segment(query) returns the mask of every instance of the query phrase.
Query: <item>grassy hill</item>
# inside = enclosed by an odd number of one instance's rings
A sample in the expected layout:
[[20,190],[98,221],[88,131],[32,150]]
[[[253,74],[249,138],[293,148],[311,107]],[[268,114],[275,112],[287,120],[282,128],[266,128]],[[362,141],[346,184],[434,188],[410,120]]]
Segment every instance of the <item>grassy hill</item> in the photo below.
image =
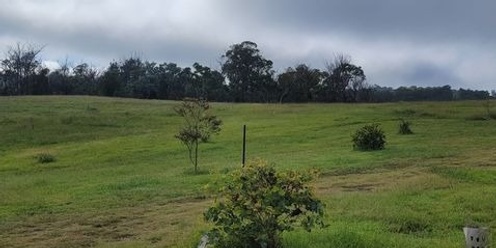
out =
[[[212,110],[224,123],[222,132],[209,143],[200,145],[200,174],[194,174],[185,149],[174,137],[182,120],[172,111],[177,102],[93,97],[0,97],[0,247],[193,247],[208,226],[202,219],[202,213],[213,201],[204,189],[206,185],[240,166],[242,125],[247,124],[247,159],[264,158],[281,169],[320,169],[322,175],[314,185],[318,195],[326,203],[328,228],[310,233],[299,231],[284,234],[286,247],[462,247],[464,238],[461,229],[464,225],[473,224],[496,227],[496,121],[486,120],[488,103],[474,101],[462,102],[366,104],[244,104],[214,103]],[[385,151],[359,152],[352,149],[351,134],[366,123],[379,123],[386,133],[387,142]],[[398,118],[404,118],[412,122],[413,135],[398,135]],[[37,158],[41,153],[55,156],[55,163],[39,163]]]

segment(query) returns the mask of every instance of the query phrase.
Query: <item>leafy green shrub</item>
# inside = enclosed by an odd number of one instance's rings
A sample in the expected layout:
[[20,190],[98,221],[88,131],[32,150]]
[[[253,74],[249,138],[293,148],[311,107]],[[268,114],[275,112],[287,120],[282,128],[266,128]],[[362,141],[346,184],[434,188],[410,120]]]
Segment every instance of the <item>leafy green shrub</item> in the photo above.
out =
[[280,173],[263,161],[249,163],[243,168],[232,173],[225,186],[220,189],[220,200],[216,201],[215,205],[207,210],[204,214],[206,220],[214,223],[214,227],[209,233],[210,241],[217,247],[263,247],[272,248],[281,246],[280,234],[284,231],[290,231],[299,225],[309,232],[315,226],[323,227],[323,215],[324,207],[320,200],[315,199],[309,187],[304,185],[314,178],[314,173],[300,173],[293,171]]
[[405,119],[400,119],[399,128],[399,134],[405,135],[412,134],[413,134],[413,132],[410,127],[411,123],[407,121],[403,120]]
[[38,163],[43,163],[41,164],[55,162],[56,160],[55,156],[49,153],[40,153],[35,156],[36,160],[37,158]]
[[352,137],[353,145],[354,149],[365,150],[380,150],[384,148],[386,141],[385,142],[386,137],[383,131],[378,124],[370,124],[364,126],[356,131],[356,132]]

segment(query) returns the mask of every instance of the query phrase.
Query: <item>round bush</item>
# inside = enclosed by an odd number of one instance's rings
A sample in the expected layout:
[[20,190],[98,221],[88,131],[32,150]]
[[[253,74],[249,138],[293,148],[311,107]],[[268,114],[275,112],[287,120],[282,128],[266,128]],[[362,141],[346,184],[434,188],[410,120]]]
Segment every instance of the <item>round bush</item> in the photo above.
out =
[[356,133],[352,136],[353,144],[354,149],[363,150],[380,150],[384,148],[386,141],[386,137],[383,131],[378,124],[370,124],[364,126],[356,131]]

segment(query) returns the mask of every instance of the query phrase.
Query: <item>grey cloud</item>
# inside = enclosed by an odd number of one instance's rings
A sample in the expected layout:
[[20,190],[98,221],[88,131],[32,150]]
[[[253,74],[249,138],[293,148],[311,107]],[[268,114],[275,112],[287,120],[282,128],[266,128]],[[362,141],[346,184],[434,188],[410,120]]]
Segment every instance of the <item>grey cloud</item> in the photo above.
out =
[[403,78],[408,82],[416,82],[416,86],[424,86],[424,87],[442,84],[448,84],[452,85],[454,84],[458,84],[461,80],[457,78],[450,68],[446,68],[440,67],[434,64],[426,62],[415,64],[411,66],[411,69],[404,73]]
[[52,23],[48,22],[44,25],[38,25],[31,19],[12,14],[7,15],[0,15],[1,29],[3,33],[13,33],[22,41],[35,41],[40,44],[46,45],[46,49],[58,55],[60,60],[65,56],[76,57],[82,60],[97,60],[106,63],[112,60],[118,60],[136,54],[145,58],[159,62],[174,62],[186,66],[198,61],[213,67],[217,66],[217,59],[220,55],[219,47],[205,45],[202,39],[195,40],[185,39],[177,35],[160,35],[154,25],[135,27],[129,27],[128,21],[116,20],[110,20],[104,23],[95,23],[91,22],[80,24],[76,24],[79,20],[67,21],[72,23]]
[[[493,30],[496,23],[496,16],[493,12],[496,8],[496,2],[491,0],[481,0],[468,2],[464,0],[426,0],[408,1],[386,0],[362,1],[337,0],[333,1],[321,0],[308,1],[260,0],[256,0],[243,3],[235,1],[223,1],[229,8],[235,11],[237,15],[263,25],[273,26],[277,28],[285,28],[309,34],[316,32],[320,33],[325,32],[338,35],[344,32],[365,38],[370,37],[382,37],[411,39],[453,41],[452,39],[483,40],[493,40],[496,34]],[[254,19],[251,13],[257,13]]]
[[396,86],[403,84],[423,84],[442,85],[449,83],[456,87],[494,88],[495,71],[479,65],[481,57],[485,64],[496,64],[496,16],[492,13],[496,8],[496,1],[490,0],[467,1],[463,0],[427,0],[409,1],[387,0],[316,0],[312,1],[262,0],[243,1],[223,0],[172,0],[168,1],[66,0],[38,1],[30,0],[0,0],[0,45],[15,39],[47,45],[44,57],[51,60],[61,60],[66,56],[105,67],[111,60],[118,60],[135,53],[147,59],[159,62],[175,62],[184,67],[199,62],[218,69],[219,56],[231,45],[248,39],[256,42],[266,57],[273,60],[278,71],[298,63],[306,63],[321,69],[334,53],[346,53],[351,55],[356,63],[363,66],[371,82]]

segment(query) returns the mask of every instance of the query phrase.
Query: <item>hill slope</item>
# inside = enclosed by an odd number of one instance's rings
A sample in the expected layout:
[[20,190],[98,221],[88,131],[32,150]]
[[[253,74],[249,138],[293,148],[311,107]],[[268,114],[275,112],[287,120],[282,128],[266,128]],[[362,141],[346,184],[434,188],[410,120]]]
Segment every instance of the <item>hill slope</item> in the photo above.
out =
[[[323,176],[314,184],[318,194],[327,204],[329,228],[308,234],[303,232],[285,234],[286,246],[291,247],[396,247],[458,247],[463,243],[462,227],[466,224],[477,223],[492,227],[496,225],[496,183],[496,130],[494,120],[483,120],[487,112],[482,102],[406,103],[382,104],[295,104],[283,105],[214,103],[212,111],[224,121],[223,130],[212,142],[200,145],[200,175],[195,175],[187,159],[185,148],[173,137],[182,121],[172,110],[178,102],[91,97],[0,97],[0,243],[8,247],[65,247],[69,246],[126,247],[193,246],[202,232],[208,229],[202,218],[202,212],[212,200],[205,195],[204,186],[240,165],[241,128],[244,123],[248,126],[247,151],[249,159],[262,158],[275,163],[280,170],[319,168]],[[366,123],[380,123],[387,134],[386,150],[375,152],[352,151],[351,134]],[[398,135],[398,118],[413,122],[414,135]],[[50,163],[38,163],[36,156],[43,153],[53,155],[57,161]]]

